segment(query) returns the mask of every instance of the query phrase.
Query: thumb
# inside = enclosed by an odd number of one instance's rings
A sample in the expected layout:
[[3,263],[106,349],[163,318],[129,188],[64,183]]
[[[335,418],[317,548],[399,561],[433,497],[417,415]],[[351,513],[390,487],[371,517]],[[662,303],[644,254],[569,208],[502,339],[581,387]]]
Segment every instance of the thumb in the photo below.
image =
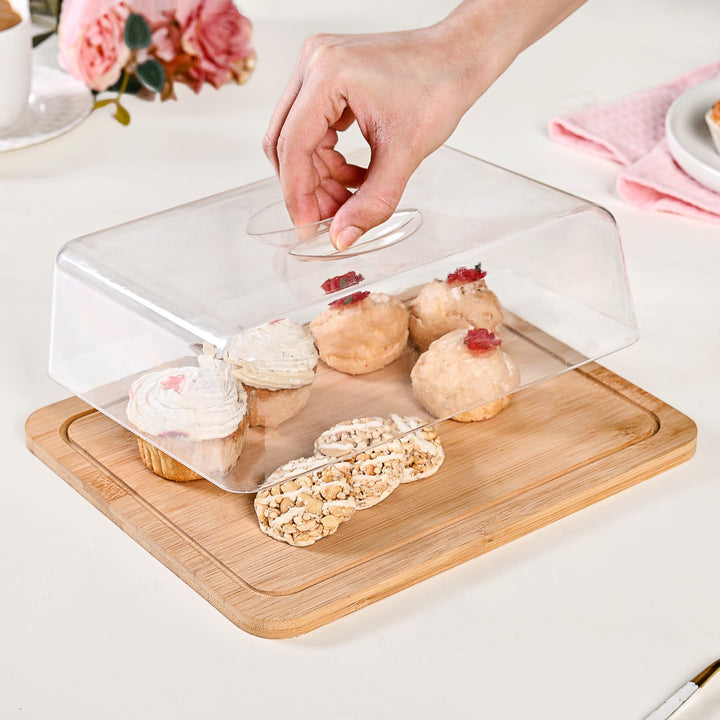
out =
[[330,240],[338,250],[345,250],[358,240],[361,235],[390,218],[396,209],[409,178],[418,165],[398,151],[390,149],[373,155],[365,179],[357,190],[340,208],[333,219],[330,229]]

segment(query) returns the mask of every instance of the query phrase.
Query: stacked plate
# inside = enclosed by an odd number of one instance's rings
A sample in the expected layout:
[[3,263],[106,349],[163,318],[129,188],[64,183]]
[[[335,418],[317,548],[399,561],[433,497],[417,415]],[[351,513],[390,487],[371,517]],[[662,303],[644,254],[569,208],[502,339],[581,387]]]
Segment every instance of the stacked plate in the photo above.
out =
[[720,193],[720,149],[716,146],[705,118],[706,113],[720,98],[720,76],[691,88],[677,98],[671,106],[666,116],[666,134],[670,153],[681,168],[690,176],[703,185]]

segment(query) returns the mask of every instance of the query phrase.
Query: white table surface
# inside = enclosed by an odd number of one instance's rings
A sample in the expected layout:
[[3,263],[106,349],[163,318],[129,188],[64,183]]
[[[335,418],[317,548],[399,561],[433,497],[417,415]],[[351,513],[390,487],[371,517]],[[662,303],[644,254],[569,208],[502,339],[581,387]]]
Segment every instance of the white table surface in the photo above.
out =
[[[450,145],[604,205],[615,215],[621,231],[641,332],[639,343],[604,360],[609,368],[693,418],[698,426],[698,450],[692,460],[541,530],[297,639],[263,640],[242,632],[26,450],[23,425],[30,412],[69,394],[47,377],[52,266],[58,249],[74,237],[271,175],[261,149],[262,135],[304,37],[319,31],[372,31],[429,24],[450,9],[452,2],[366,0],[362,3],[283,0],[249,0],[242,6],[255,24],[259,65],[248,86],[180,93],[178,102],[149,103],[127,98],[133,124],[124,129],[101,109],[70,133],[42,145],[0,154],[0,285],[4,350],[0,359],[3,392],[0,426],[4,471],[0,487],[0,717],[7,718],[217,718],[221,717],[444,718],[638,720],[720,654],[720,391],[720,225],[637,209],[626,204],[613,189],[618,166],[559,146],[547,137],[546,122],[555,114],[636,91],[719,59],[720,4],[715,0],[593,0],[524,54],[461,121]],[[720,718],[719,677],[694,696],[676,717],[686,720]],[[52,43],[36,51],[36,63],[53,63]]]

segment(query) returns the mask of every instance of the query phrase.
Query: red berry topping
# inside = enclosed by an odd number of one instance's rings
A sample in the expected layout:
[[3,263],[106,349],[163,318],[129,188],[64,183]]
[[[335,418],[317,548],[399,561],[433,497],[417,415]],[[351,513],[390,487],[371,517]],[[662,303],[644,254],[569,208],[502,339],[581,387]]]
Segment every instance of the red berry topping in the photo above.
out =
[[486,276],[486,272],[481,270],[481,265],[477,264],[474,268],[459,267],[452,273],[447,276],[446,281],[449,284],[459,284],[471,282],[479,280]]
[[358,284],[364,280],[364,277],[360,274],[351,271],[343,275],[336,276],[325,281],[321,286],[326,294],[332,293]]
[[161,387],[166,390],[173,390],[179,392],[181,384],[185,377],[184,375],[172,375],[164,379],[161,383]]
[[350,295],[340,298],[329,303],[330,307],[341,307],[359,302],[365,298],[370,294],[368,291],[359,291]]
[[464,341],[470,351],[476,353],[483,353],[491,350],[496,347],[501,345],[501,339],[495,336],[495,334],[483,328],[473,328],[467,332]]

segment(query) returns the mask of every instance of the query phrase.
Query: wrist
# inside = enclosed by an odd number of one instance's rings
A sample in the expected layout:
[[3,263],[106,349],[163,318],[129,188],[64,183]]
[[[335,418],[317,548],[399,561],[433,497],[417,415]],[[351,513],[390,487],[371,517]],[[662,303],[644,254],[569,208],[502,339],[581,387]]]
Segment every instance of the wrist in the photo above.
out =
[[441,42],[450,48],[455,62],[460,66],[477,100],[501,74],[506,70],[519,54],[543,36],[584,3],[586,0],[463,0],[448,16],[432,28],[438,33]]
[[512,13],[514,4],[497,0],[465,0],[444,19],[432,28],[440,46],[444,47],[447,62],[462,81],[463,88],[470,94],[470,104],[474,103],[510,65],[523,48]]

